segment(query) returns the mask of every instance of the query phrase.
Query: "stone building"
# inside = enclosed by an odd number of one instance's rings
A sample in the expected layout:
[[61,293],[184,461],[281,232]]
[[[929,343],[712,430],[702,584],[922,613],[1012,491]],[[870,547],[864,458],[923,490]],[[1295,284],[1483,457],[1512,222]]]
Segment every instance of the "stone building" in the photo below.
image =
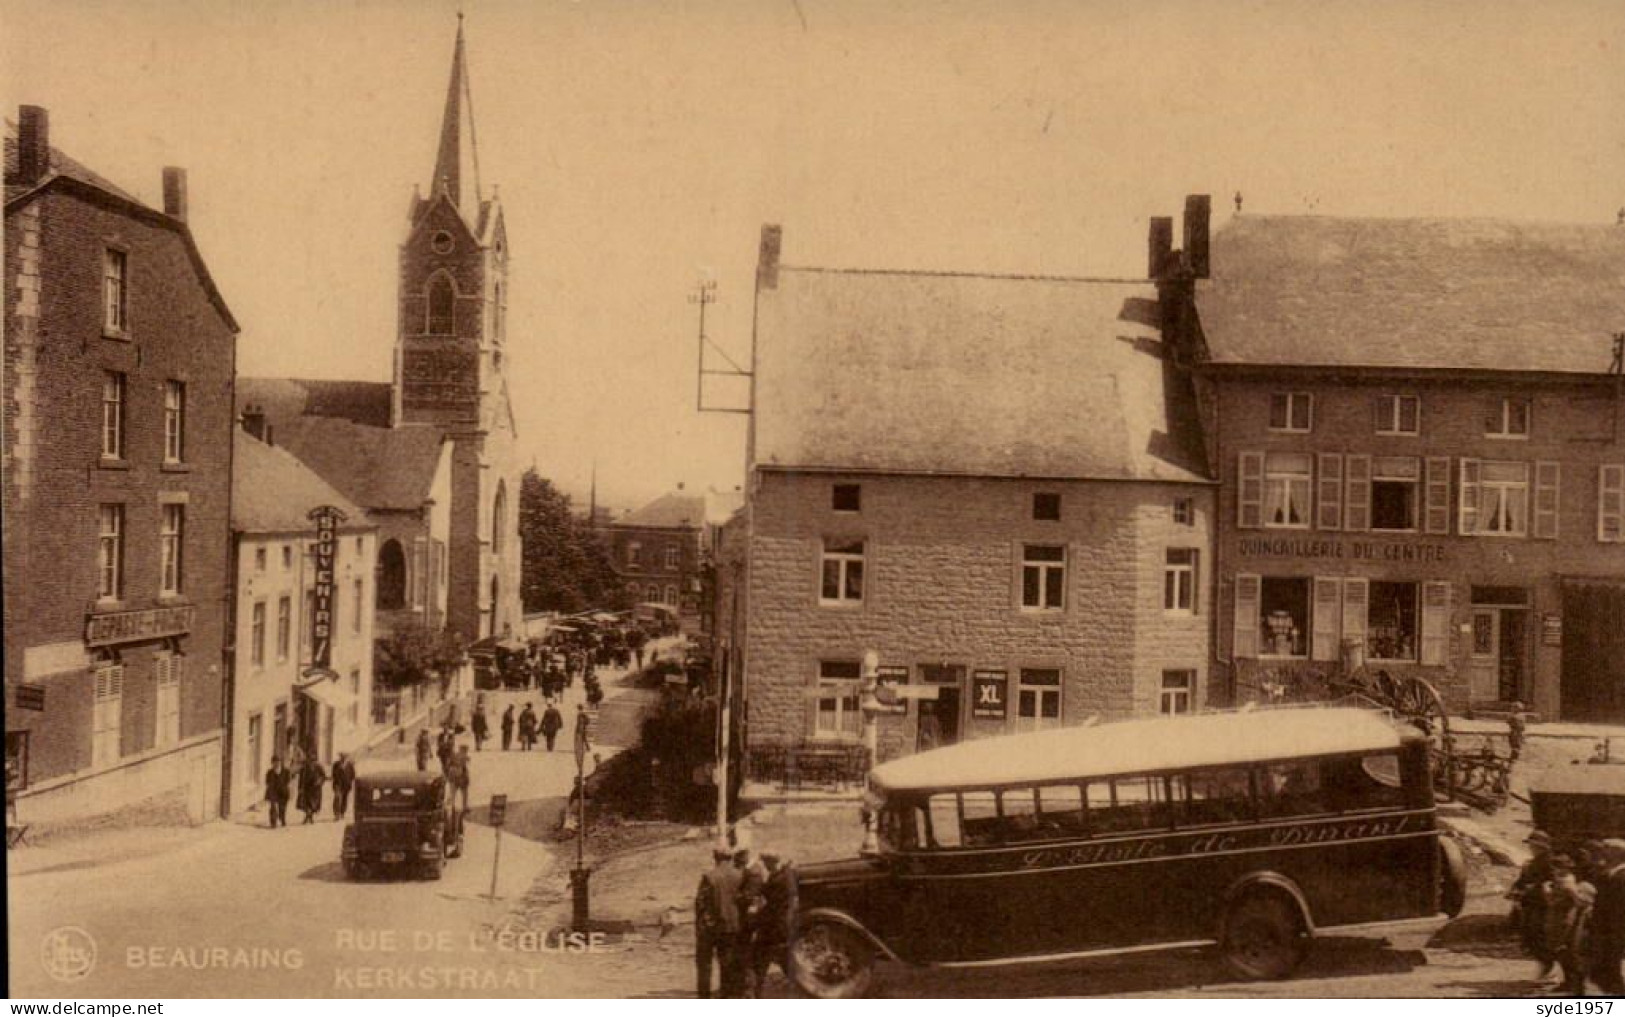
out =
[[239,394],[244,413],[263,417],[275,442],[288,449],[370,515],[380,527],[378,598],[386,623],[411,614],[432,625],[442,604],[444,625],[469,641],[521,630],[518,502],[520,479],[508,385],[508,248],[502,209],[494,193],[483,191],[478,177],[464,36],[459,22],[437,153],[427,196],[413,196],[406,236],[401,246],[392,382],[329,382],[300,379],[243,379]]
[[779,230],[766,227],[758,266],[755,401],[749,439],[747,503],[739,520],[724,530],[718,569],[718,644],[753,759],[857,743],[865,736],[859,693],[862,660],[872,651],[888,684],[930,686],[879,720],[878,751],[885,758],[967,738],[1083,722],[1089,717],[1192,710],[1207,698],[1211,496],[1191,392],[1165,356],[1157,329],[1157,292],[1150,282],[794,267],[779,263]]
[[[235,442],[232,514],[236,612],[229,704],[226,812],[236,811],[261,801],[263,776],[274,755],[287,759],[294,744],[329,767],[337,754],[363,748],[371,729],[377,526],[356,506],[287,451],[239,430]],[[327,619],[317,593],[322,564],[315,551],[319,536],[311,511],[325,507],[337,508]],[[318,661],[318,639],[327,639],[326,662]]]
[[[1499,221],[1256,216],[1248,213],[1170,258],[1171,222],[1152,228],[1152,271],[1160,273],[1170,336],[1195,374],[1210,461],[1220,482],[1216,532],[1218,685],[1237,701],[1262,698],[1265,687],[1355,664],[1430,680],[1453,709],[1496,709],[1518,699],[1548,718],[1625,721],[1625,453],[1625,392],[1618,366],[1625,317],[1625,227]],[[1187,207],[1187,223],[1206,219],[1205,198]]]
[[5,719],[7,758],[23,772],[19,808],[26,822],[41,822],[100,813],[136,805],[199,822],[217,813],[220,787],[223,642],[226,626],[236,324],[214,284],[187,225],[187,188],[184,170],[164,169],[162,210],[154,209],[50,146],[46,110],[26,105],[5,137],[4,592]]
[[597,527],[613,568],[634,603],[657,603],[673,609],[686,628],[703,630],[712,605],[705,601],[707,577],[720,527],[742,505],[741,493],[710,490],[700,494],[687,494],[681,484],[677,491],[666,494],[622,517]]

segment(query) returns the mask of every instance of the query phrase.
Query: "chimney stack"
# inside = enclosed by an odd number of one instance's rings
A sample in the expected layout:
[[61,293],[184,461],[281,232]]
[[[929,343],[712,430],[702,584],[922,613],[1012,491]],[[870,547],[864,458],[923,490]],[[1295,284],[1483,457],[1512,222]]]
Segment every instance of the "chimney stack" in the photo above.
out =
[[165,167],[162,172],[164,213],[183,222],[187,220],[187,177],[185,168],[175,167]]
[[764,224],[761,231],[757,277],[757,290],[771,290],[777,288],[782,238],[782,227],[776,224]]
[[1165,274],[1172,249],[1173,221],[1171,217],[1151,217],[1149,224],[1148,278],[1155,280],[1161,279]]
[[1209,277],[1209,231],[1211,212],[1211,195],[1187,195],[1184,214],[1184,252],[1193,278],[1204,279]]
[[47,109],[38,106],[22,105],[19,109],[18,174],[22,185],[31,186],[39,182],[49,171],[49,127]]

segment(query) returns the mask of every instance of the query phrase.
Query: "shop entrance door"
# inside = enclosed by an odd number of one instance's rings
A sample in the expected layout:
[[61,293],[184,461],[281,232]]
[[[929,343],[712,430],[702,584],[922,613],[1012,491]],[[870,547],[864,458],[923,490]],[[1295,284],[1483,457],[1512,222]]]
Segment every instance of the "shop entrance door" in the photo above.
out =
[[916,750],[921,751],[957,743],[961,736],[961,692],[966,668],[956,665],[925,665],[920,669],[925,682],[937,688],[936,700],[923,699],[918,701],[918,712]]
[[1474,607],[1472,614],[1472,639],[1468,661],[1471,702],[1483,704],[1528,699],[1524,692],[1527,657],[1527,610],[1520,608]]
[[1519,609],[1501,609],[1499,613],[1498,668],[1498,683],[1497,698],[1503,702],[1527,699],[1523,691],[1527,653],[1526,624],[1529,612]]

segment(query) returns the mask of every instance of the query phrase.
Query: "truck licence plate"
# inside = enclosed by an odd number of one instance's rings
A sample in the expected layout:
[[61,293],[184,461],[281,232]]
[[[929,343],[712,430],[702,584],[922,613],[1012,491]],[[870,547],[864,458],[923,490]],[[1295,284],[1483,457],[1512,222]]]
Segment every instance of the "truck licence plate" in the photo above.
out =
[[383,852],[381,857],[383,862],[387,863],[400,862],[405,860],[405,852],[393,851],[395,852]]

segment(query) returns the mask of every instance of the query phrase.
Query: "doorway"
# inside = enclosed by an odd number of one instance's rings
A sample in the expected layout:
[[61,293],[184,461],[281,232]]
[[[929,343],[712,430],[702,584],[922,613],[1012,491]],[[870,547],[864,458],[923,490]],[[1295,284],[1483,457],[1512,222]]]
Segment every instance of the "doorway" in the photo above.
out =
[[1625,723],[1625,583],[1599,581],[1595,582],[1566,582],[1563,588],[1561,627],[1562,670],[1559,697],[1559,717],[1564,720],[1604,723]]
[[1472,610],[1472,630],[1468,665],[1471,702],[1478,703],[1530,701],[1527,683],[1528,663],[1528,609],[1521,607],[1475,606]]
[[916,752],[958,743],[961,738],[962,688],[966,668],[959,665],[921,665],[922,680],[938,690],[935,700],[923,699],[918,701]]

